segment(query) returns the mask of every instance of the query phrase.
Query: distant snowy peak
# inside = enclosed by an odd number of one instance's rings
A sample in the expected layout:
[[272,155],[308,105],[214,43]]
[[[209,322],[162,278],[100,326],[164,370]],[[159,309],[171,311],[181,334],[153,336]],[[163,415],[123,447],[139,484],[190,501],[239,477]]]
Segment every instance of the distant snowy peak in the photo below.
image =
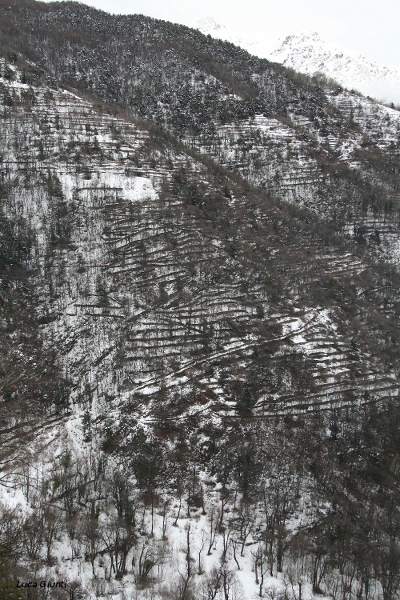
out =
[[213,38],[231,42],[232,43],[245,49],[254,54],[254,50],[257,45],[257,41],[251,40],[229,29],[225,26],[218,23],[211,17],[206,17],[196,22],[193,26],[195,28],[205,35],[211,35]]
[[297,71],[311,75],[317,72],[322,72],[327,76],[334,79],[343,86],[350,89],[354,88],[366,95],[389,102],[400,104],[400,70],[369,60],[360,54],[347,49],[337,47],[322,39],[318,33],[294,33],[278,41],[271,46],[271,40],[250,38],[233,31],[217,22],[211,16],[196,22],[193,26],[206,35],[210,35],[214,38],[228,41],[245,49],[252,54],[280,63]]
[[206,35],[221,31],[227,31],[226,27],[218,23],[211,17],[207,17],[199,20],[196,24],[196,28]]
[[400,102],[400,73],[398,69],[370,61],[360,54],[331,45],[314,32],[293,34],[288,36],[278,43],[277,47],[271,52],[269,58],[274,61],[301,72],[309,74],[320,72],[336,80],[345,87],[358,89],[365,94],[384,99],[392,99],[396,102]]
[[271,54],[271,58],[285,65],[310,74],[319,71],[336,78],[345,79],[352,82],[362,82],[366,80],[375,80],[380,79],[393,82],[400,81],[400,70],[370,61],[361,55],[331,45],[315,33],[309,34],[295,34],[287,36]]

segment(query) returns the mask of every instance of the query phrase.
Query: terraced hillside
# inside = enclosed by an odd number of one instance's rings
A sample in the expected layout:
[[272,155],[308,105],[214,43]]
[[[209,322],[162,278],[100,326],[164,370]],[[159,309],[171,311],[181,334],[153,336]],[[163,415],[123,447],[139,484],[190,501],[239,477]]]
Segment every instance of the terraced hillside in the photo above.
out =
[[[167,396],[177,389],[194,396],[190,410],[201,400],[202,410],[216,410],[222,414],[235,414],[249,370],[264,369],[267,355],[270,374],[247,402],[264,412],[293,410],[293,402],[307,410],[311,404],[353,402],[355,397],[397,395],[396,370],[385,366],[385,355],[371,361],[362,313],[376,310],[374,303],[365,299],[365,272],[379,289],[379,274],[370,261],[355,257],[327,231],[328,240],[317,233],[311,215],[299,212],[295,231],[283,206],[277,206],[268,193],[257,197],[226,172],[220,171],[162,137],[161,132],[151,132],[133,123],[98,111],[71,93],[42,86],[32,88],[17,81],[20,77],[17,71],[12,82],[3,81],[3,89],[14,105],[3,107],[2,138],[9,191],[5,205],[10,215],[21,216],[30,223],[36,240],[31,255],[39,285],[38,302],[46,339],[62,351],[64,367],[81,395],[88,385],[97,397],[117,400],[117,404],[142,397],[147,414],[152,414],[147,401],[162,390]],[[288,358],[293,356],[303,365],[297,382]],[[374,342],[387,345],[384,328]],[[293,401],[301,388],[309,400]],[[243,375],[232,376],[238,364]]]
[[[161,125],[199,151],[215,158],[225,167],[242,175],[252,184],[276,193],[282,200],[308,207],[328,219],[334,219],[338,229],[359,244],[361,238],[369,243],[371,252],[392,259],[397,256],[396,236],[398,232],[399,192],[399,112],[345,91],[338,85],[332,85],[321,77],[310,78],[250,55],[242,49],[184,27],[135,15],[115,17],[75,3],[42,3],[19,1],[10,6],[4,1],[2,32],[5,46],[11,55],[20,55],[32,60],[61,81],[106,102],[112,102],[130,113]],[[383,244],[377,249],[376,240]]]
[[[398,235],[398,112],[342,91],[329,89],[195,33],[140,17],[115,19],[77,4],[46,5],[19,2],[3,9],[4,25],[37,11],[32,31],[7,29],[0,66],[1,213],[0,250],[0,415],[0,591],[24,577],[68,582],[53,598],[240,598],[264,597],[297,600],[299,580],[308,599],[322,592],[338,599],[396,597],[400,591],[398,490],[400,439],[398,434],[400,277],[395,253]],[[39,25],[51,18],[56,32],[65,18],[78,25],[101,30],[104,44],[112,27],[139,29],[137,49],[169,31],[168,45],[177,31],[219,51],[223,60],[241,60],[251,67],[248,81],[256,81],[252,68],[267,69],[262,85],[269,98],[273,86],[287,89],[267,111],[239,95],[240,68],[227,82],[199,74],[192,87],[211,99],[222,93],[220,107],[232,107],[229,118],[189,110],[190,125],[167,120],[181,113],[182,104],[168,104],[162,128],[137,98],[141,74],[132,107],[110,95],[76,80],[90,95],[63,87],[60,79],[74,80],[57,61],[69,60]],[[26,53],[37,36],[43,36],[41,67],[9,52],[18,30]],[[167,47],[152,62],[166,70],[163,94],[174,79]],[[43,65],[52,51],[57,71]],[[198,117],[201,130],[190,130]]]

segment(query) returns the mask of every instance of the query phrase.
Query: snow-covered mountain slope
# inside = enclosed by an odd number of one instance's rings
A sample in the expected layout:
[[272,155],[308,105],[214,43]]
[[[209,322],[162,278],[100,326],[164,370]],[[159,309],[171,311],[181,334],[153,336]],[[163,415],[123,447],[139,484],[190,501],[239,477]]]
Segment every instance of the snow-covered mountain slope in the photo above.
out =
[[217,22],[211,16],[197,21],[194,26],[206,35],[233,43],[262,58],[266,58],[272,61],[280,63],[297,71],[311,75],[319,72],[335,80],[343,86],[349,89],[355,89],[365,95],[387,102],[393,102],[400,105],[400,73],[399,69],[372,61],[360,54],[331,44],[325,40],[316,32],[308,33],[295,33],[278,40],[271,45],[271,41],[243,35],[239,32],[235,32]]
[[394,600],[400,591],[400,542],[392,536],[399,526],[399,460],[400,287],[399,264],[400,112],[326,83],[292,72],[190,29],[143,17],[113,17],[77,3],[0,2],[0,142],[0,598],[2,594],[5,547],[15,578],[66,581],[68,587],[50,599],[225,600],[298,600],[297,583],[301,580],[303,599],[383,597],[390,565]]
[[350,89],[356,89],[366,95],[389,101],[400,103],[400,73],[398,69],[371,61],[360,54],[335,46],[322,39],[318,33],[302,33],[290,35],[283,39],[270,54],[269,58],[303,73],[312,74],[320,72],[334,79],[344,86]]
[[[8,488],[0,487],[1,519],[9,519],[23,541],[16,542],[25,579],[31,575],[31,560],[36,560],[36,576],[52,581],[67,580],[70,592],[78,584],[84,598],[135,597],[145,600],[150,585],[154,598],[209,598],[202,588],[221,589],[220,598],[253,600],[256,593],[287,589],[282,573],[297,565],[297,558],[279,554],[281,540],[295,543],[297,532],[312,524],[309,536],[312,543],[315,525],[330,515],[329,495],[319,491],[307,469],[301,477],[293,473],[290,453],[305,445],[301,425],[288,432],[288,442],[281,443],[279,429],[298,420],[318,420],[316,435],[333,427],[330,414],[392,401],[398,394],[397,359],[384,348],[391,311],[397,292],[394,280],[382,280],[375,267],[323,234],[320,224],[286,206],[276,206],[266,193],[250,191],[243,181],[140,123],[132,123],[59,87],[23,83],[33,77],[27,65],[24,72],[0,62],[0,139],[4,159],[1,208],[5,219],[31,224],[31,268],[44,347],[54,348],[60,368],[70,381],[70,398],[54,412],[25,420],[2,402],[1,478],[7,477]],[[290,154],[298,150],[287,129],[275,119],[260,118],[235,130],[220,130],[221,141],[237,140],[239,146],[271,147]],[[57,531],[42,542],[33,511],[38,506],[44,511],[43,528],[57,522]],[[279,525],[264,534],[265,520],[283,504]],[[192,596],[178,594],[182,572],[193,590]],[[222,577],[244,591],[222,595]],[[13,285],[5,286],[1,279],[5,305],[12,305]],[[263,577],[255,581],[254,561],[263,565]],[[307,574],[304,588],[312,599],[312,574]],[[268,574],[264,554],[265,538],[269,545]],[[31,360],[28,354],[20,368],[29,372]],[[253,427],[262,443],[252,443]],[[305,464],[315,460],[312,446]],[[3,524],[0,539],[8,541]],[[266,133],[262,141],[257,127]]]
[[[40,414],[16,415],[5,405],[4,372],[0,372],[2,397],[0,462],[7,487],[0,486],[0,540],[7,540],[4,524],[7,517],[18,536],[21,577],[31,578],[31,560],[37,561],[35,576],[51,581],[66,581],[69,598],[135,597],[145,600],[150,585],[154,599],[209,598],[202,589],[219,589],[223,577],[229,578],[231,593],[213,597],[234,600],[252,600],[260,590],[286,590],[278,565],[266,568],[262,547],[263,509],[241,500],[242,493],[218,465],[217,451],[239,453],[248,434],[235,436],[237,419],[244,416],[244,428],[253,426],[248,412],[252,406],[259,433],[268,441],[267,454],[256,459],[290,491],[290,507],[285,501],[281,537],[287,539],[327,510],[308,473],[298,482],[279,442],[272,439],[278,418],[318,414],[368,400],[384,401],[399,393],[395,373],[372,360],[362,347],[362,338],[350,344],[349,331],[357,333],[341,308],[322,309],[317,298],[310,307],[300,300],[301,289],[340,280],[340,294],[347,295],[349,278],[360,286],[366,265],[350,253],[317,239],[311,227],[297,233],[265,195],[253,196],[242,183],[151,132],[61,88],[22,83],[28,76],[0,61],[0,137],[4,160],[1,206],[5,219],[29,222],[32,240],[31,267],[43,341],[57,352],[58,363],[70,382],[70,402]],[[30,371],[30,357],[19,347],[12,394],[21,387],[21,371]],[[263,478],[244,473],[240,462],[239,476],[246,493]],[[40,533],[34,511],[43,511],[43,528],[57,523],[55,534]],[[180,596],[181,573],[185,573],[194,595]],[[253,573],[257,551],[264,566],[263,578],[256,579]],[[275,120],[270,124],[269,139],[286,136]],[[269,486],[259,489],[270,505],[277,502]],[[1,275],[3,302],[9,306],[12,296]],[[143,470],[155,459],[155,477]],[[176,431],[186,436],[174,450]],[[285,272],[296,285],[285,290]],[[304,588],[312,599],[312,583],[306,580]]]

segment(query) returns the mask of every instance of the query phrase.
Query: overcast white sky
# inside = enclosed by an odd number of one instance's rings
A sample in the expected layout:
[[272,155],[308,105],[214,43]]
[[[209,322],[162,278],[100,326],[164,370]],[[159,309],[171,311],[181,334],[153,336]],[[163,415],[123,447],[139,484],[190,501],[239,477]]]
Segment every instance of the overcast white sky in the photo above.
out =
[[336,44],[359,52],[370,59],[400,68],[400,0],[229,0],[203,0],[199,1],[181,0],[96,0],[85,0],[84,4],[89,4],[108,12],[124,14],[142,14],[161,19],[183,24],[192,25],[199,19],[210,16],[230,29],[249,36],[262,37],[272,40],[297,31],[316,31],[324,38]]

